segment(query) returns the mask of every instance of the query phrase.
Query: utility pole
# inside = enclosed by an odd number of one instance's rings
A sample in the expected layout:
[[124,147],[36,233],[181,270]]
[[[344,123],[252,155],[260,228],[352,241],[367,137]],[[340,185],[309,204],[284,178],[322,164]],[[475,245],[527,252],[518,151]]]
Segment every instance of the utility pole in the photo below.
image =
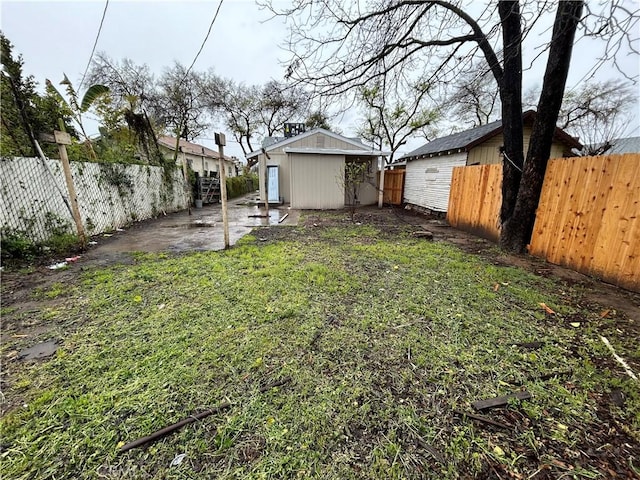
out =
[[227,200],[226,179],[226,175],[224,161],[224,147],[226,144],[226,139],[224,133],[215,133],[215,142],[219,150],[219,172],[222,209],[222,213],[224,233],[224,247],[225,249],[229,248],[229,230],[227,212]]
[[76,225],[77,232],[83,246],[86,246],[86,236],[78,205],[76,193],[67,153],[66,146],[71,144],[71,138],[68,133],[59,131],[54,131],[55,142],[58,146],[60,156],[62,164],[70,201],[73,219]]

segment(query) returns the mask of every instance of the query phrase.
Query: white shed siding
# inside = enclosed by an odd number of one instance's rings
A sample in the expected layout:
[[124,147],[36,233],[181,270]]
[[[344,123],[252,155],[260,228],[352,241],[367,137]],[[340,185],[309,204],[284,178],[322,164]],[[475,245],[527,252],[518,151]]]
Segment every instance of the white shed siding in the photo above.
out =
[[465,166],[468,153],[463,152],[450,155],[408,161],[406,166],[404,196],[405,202],[429,209],[434,211],[447,212],[453,168],[457,166]]
[[345,157],[340,155],[294,154],[290,154],[291,182],[291,207],[299,209],[338,209],[344,207],[344,189],[339,180],[344,176]]

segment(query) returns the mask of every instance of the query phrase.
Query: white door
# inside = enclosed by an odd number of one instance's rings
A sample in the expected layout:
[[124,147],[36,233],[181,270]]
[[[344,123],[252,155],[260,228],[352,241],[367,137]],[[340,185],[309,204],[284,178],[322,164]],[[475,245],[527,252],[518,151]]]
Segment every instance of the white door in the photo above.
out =
[[279,203],[279,166],[267,166],[268,198],[268,203]]

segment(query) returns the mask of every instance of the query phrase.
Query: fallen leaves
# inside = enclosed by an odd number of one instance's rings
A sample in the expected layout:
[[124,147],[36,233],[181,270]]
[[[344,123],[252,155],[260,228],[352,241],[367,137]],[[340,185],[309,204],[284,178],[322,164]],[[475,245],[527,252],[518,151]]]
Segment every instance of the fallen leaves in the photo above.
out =
[[549,307],[544,303],[539,303],[540,307],[544,310],[546,314],[553,315],[555,315],[556,312]]

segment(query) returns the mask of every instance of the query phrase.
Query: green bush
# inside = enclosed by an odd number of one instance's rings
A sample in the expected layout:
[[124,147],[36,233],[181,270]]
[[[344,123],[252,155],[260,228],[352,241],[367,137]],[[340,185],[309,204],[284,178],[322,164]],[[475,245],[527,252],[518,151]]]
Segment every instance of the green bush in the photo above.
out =
[[60,255],[64,255],[77,252],[82,250],[82,245],[79,238],[75,235],[70,233],[55,233],[43,244],[49,248],[52,254]]
[[17,230],[3,229],[1,233],[0,249],[2,260],[15,260],[19,259],[26,260],[32,259],[40,254],[41,254],[41,248],[30,240],[25,233]]
[[227,198],[231,199],[254,191],[258,188],[258,176],[254,174],[244,175],[234,177],[230,177],[226,179]]
[[50,236],[45,241],[37,242],[30,239],[29,230],[20,230],[9,228],[1,229],[1,237],[0,248],[2,260],[10,263],[19,265],[24,262],[30,262],[37,259],[43,260],[50,256],[61,256],[82,251],[82,244],[79,238],[74,234],[71,225],[59,216],[51,212],[46,212],[44,216],[44,227]]

